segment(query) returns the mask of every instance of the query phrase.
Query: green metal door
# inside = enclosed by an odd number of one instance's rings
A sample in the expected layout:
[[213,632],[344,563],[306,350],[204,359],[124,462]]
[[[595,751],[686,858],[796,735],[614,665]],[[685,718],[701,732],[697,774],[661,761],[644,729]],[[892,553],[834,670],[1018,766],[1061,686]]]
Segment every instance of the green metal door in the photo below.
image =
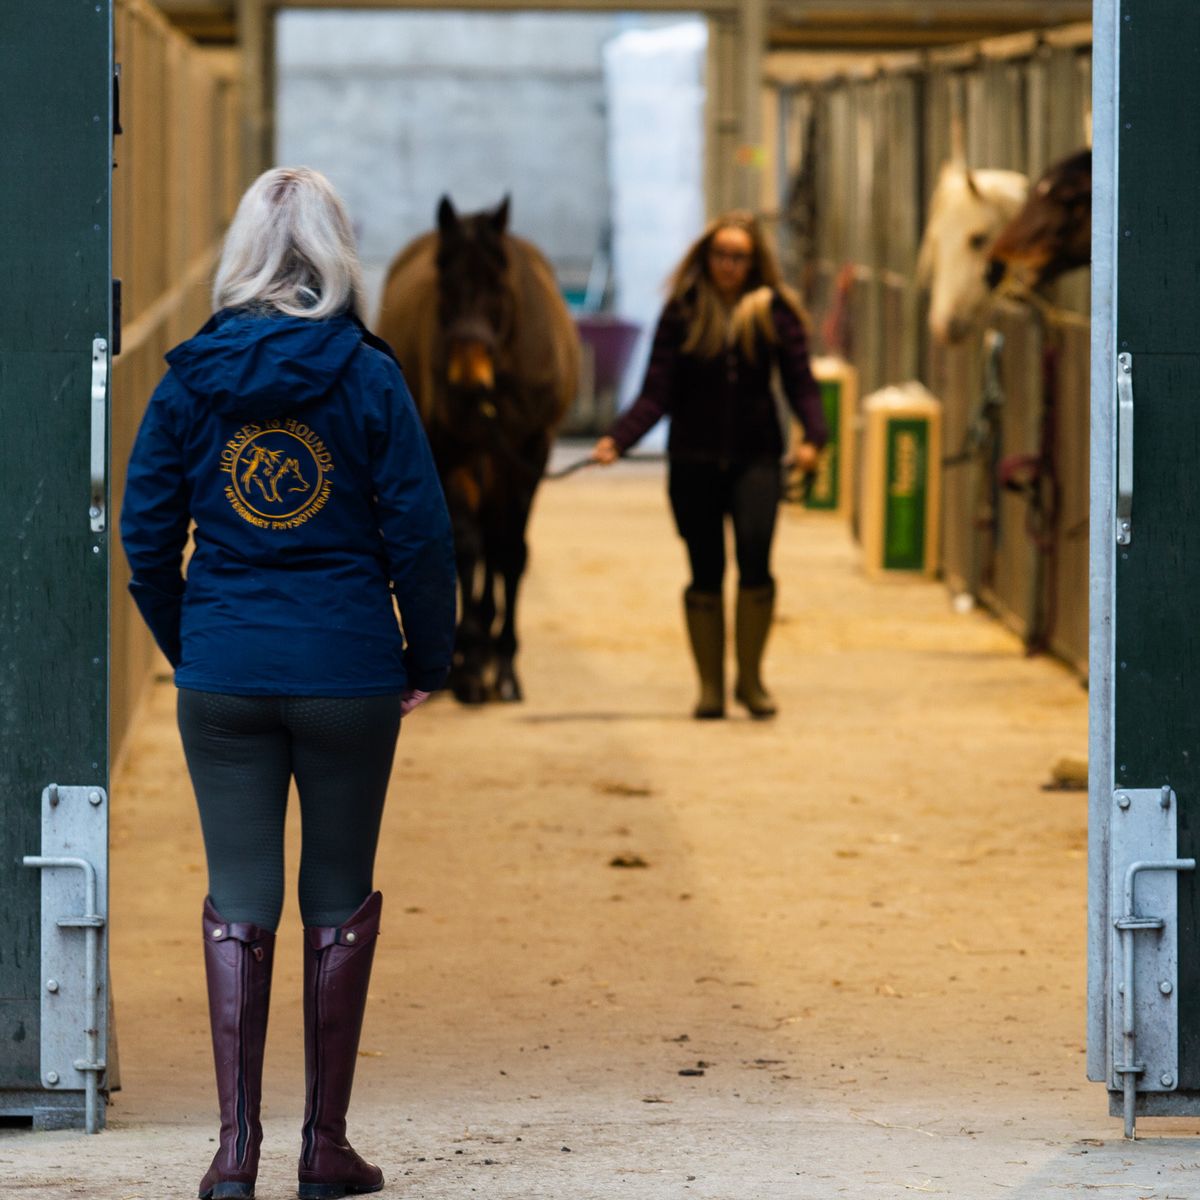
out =
[[1200,7],[1192,0],[1114,0],[1096,5],[1096,125],[1094,179],[1093,496],[1090,1074],[1106,1082],[1131,1136],[1136,1115],[1200,1114],[1200,885],[1195,864],[1200,852],[1200,253],[1200,142],[1195,131],[1200,112]]
[[[107,908],[105,846],[83,866],[78,833],[60,829],[60,849],[73,864],[41,867],[23,860],[44,854],[43,814],[82,818],[89,838],[107,821],[108,671],[107,373],[111,335],[110,199],[112,156],[112,17],[110,0],[11,0],[0,5],[0,52],[5,78],[4,186],[0,190],[0,253],[7,296],[0,308],[0,469],[4,501],[0,514],[4,552],[0,574],[0,911],[5,915],[0,941],[0,1115],[29,1118],[36,1128],[83,1124],[86,1077],[95,1078],[101,1091],[107,1006],[106,938],[98,913]],[[59,890],[65,910],[47,916],[52,936],[74,953],[94,944],[85,996],[69,965],[48,980],[42,967],[44,887]],[[61,1048],[64,1070],[48,1069],[43,1056],[44,1006],[50,1003],[53,1021],[76,1031]]]

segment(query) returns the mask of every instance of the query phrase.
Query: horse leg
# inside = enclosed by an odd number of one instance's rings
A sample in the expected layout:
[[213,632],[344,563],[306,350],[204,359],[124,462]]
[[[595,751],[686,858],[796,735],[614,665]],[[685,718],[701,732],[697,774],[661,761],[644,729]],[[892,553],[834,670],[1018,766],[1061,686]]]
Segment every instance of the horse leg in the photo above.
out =
[[454,534],[460,593],[460,614],[456,637],[454,663],[449,686],[462,704],[477,705],[486,701],[483,673],[486,652],[487,628],[482,624],[481,603],[477,596],[477,575],[481,557],[480,533],[477,522],[470,520],[455,520]]
[[527,527],[537,487],[549,458],[551,438],[544,428],[531,436],[520,451],[520,457],[527,465],[528,477],[513,488],[494,548],[489,547],[489,560],[493,557],[504,585],[503,621],[495,643],[497,663],[496,682],[496,697],[503,702],[523,701],[523,692],[515,668],[518,639],[516,629],[519,587],[528,562]]
[[528,548],[525,534],[532,497],[525,498],[508,529],[504,531],[496,547],[496,564],[502,577],[504,590],[503,622],[495,642],[497,665],[495,690],[498,699],[503,702],[517,702],[523,700],[523,693],[515,668],[515,658],[518,647],[516,628],[517,601],[520,583],[528,562]]
[[494,565],[485,540],[482,561],[482,587],[479,603],[479,627],[484,649],[484,661],[483,665],[485,669],[491,665],[494,628],[497,615],[496,576]]

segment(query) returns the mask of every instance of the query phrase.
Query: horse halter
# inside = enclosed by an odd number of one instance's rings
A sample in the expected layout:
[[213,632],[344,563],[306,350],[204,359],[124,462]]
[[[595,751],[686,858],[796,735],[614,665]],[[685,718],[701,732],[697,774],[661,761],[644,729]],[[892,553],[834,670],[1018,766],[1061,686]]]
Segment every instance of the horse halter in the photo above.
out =
[[[445,333],[445,360],[446,380],[451,388],[481,393],[486,397],[494,393],[496,382],[496,352],[499,339],[490,323],[479,317],[469,316],[453,322]],[[479,405],[483,415],[489,418],[495,416],[495,409],[490,400],[484,398]]]
[[472,315],[456,319],[449,325],[445,335],[446,341],[449,346],[476,344],[494,352],[499,342],[499,335],[496,329],[487,321],[481,317]]

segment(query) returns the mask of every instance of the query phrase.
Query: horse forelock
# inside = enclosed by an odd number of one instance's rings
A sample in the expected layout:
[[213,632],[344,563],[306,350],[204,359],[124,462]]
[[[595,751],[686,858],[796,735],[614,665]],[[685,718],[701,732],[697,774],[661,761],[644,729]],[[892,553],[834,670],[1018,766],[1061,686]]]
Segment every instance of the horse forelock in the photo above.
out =
[[463,262],[481,265],[498,272],[503,271],[508,262],[507,235],[497,230],[492,222],[483,215],[476,214],[462,219],[451,230],[438,232],[437,260],[440,267],[451,266]]
[[451,234],[439,236],[436,257],[439,303],[443,323],[448,324],[463,316],[478,320],[485,315],[498,326],[507,323],[507,311],[511,306],[511,286],[509,280],[509,254],[505,234],[499,232],[488,219],[477,215],[463,219]]

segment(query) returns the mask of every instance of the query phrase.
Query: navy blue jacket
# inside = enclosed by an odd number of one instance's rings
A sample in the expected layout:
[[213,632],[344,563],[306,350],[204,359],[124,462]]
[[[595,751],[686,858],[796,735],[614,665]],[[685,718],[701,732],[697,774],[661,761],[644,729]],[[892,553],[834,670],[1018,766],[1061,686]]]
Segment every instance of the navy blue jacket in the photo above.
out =
[[[132,571],[131,592],[182,688],[235,694],[345,696],[436,689],[444,683],[452,656],[456,602],[453,542],[446,506],[425,434],[403,376],[388,348],[348,315],[319,320],[226,309],[166,356],[170,368],[149,402],[130,461],[121,518],[121,537]],[[194,548],[184,580],[181,562],[192,520]]]

